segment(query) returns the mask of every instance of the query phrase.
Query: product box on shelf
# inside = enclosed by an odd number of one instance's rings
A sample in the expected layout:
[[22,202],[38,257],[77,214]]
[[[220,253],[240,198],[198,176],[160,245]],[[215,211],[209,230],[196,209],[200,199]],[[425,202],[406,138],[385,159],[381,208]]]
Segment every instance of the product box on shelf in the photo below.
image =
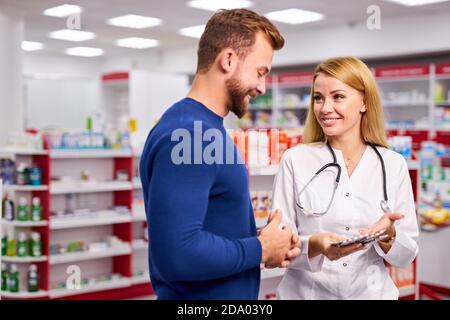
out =
[[230,131],[233,140],[244,161],[250,168],[255,167],[265,167],[273,165],[278,165],[283,153],[289,148],[298,144],[301,142],[301,131],[297,130],[262,129],[257,130],[238,130]]
[[270,214],[272,197],[272,193],[269,191],[255,191],[251,193],[252,207],[253,207],[256,224],[256,228],[261,228],[266,225]]
[[[416,265],[412,264],[405,268],[396,268],[389,266],[386,266],[392,279],[395,284],[400,291],[400,296],[406,296],[414,294],[415,281],[415,266]],[[407,291],[408,288],[410,290],[402,294],[403,290]]]
[[130,138],[130,134],[128,130],[122,130],[96,131],[81,129],[77,130],[71,129],[62,129],[56,130],[45,131],[45,136],[49,143],[50,148],[54,150],[88,150],[95,149],[99,150],[106,149],[131,149]]

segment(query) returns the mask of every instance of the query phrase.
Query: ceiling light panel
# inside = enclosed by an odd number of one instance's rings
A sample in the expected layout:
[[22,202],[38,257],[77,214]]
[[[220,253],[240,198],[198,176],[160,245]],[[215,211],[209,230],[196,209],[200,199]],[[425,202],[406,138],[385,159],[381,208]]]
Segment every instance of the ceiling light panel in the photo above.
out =
[[319,13],[295,8],[288,9],[279,11],[270,12],[265,15],[269,20],[290,24],[300,24],[323,20],[325,16]]
[[77,41],[75,42],[91,40],[95,38],[95,34],[91,32],[77,30],[67,29],[63,29],[61,30],[53,31],[48,34],[49,37],[54,39],[70,41]]
[[33,51],[42,50],[43,48],[43,44],[39,42],[25,41],[23,41],[21,46],[23,51]]
[[191,7],[205,10],[214,11],[221,9],[226,9],[247,8],[253,6],[253,2],[246,0],[194,0],[188,2],[187,5]]
[[406,6],[419,6],[433,4],[437,3],[446,2],[450,0],[383,0],[385,1],[393,3],[395,3]]
[[137,49],[145,49],[153,47],[157,47],[159,45],[159,41],[158,41],[154,39],[141,38],[137,37],[129,37],[131,38],[126,38],[120,39],[116,41],[116,45],[122,47]]
[[107,23],[114,26],[125,27],[137,29],[142,29],[151,27],[159,25],[162,23],[162,20],[158,18],[144,16],[129,14],[126,15],[115,17],[107,20]]
[[47,16],[60,17],[66,17],[74,14],[78,14],[81,13],[82,9],[80,6],[74,5],[65,4],[58,6],[54,7],[44,10],[43,14]]
[[104,50],[100,48],[84,47],[72,47],[74,48],[69,48],[64,51],[68,55],[74,56],[89,57],[96,57],[100,56],[104,54]]

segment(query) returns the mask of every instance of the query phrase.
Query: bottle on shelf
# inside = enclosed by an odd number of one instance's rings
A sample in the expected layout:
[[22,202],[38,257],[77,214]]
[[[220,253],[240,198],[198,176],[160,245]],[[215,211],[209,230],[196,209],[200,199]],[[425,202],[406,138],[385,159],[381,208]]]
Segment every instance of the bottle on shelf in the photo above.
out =
[[29,169],[28,169],[26,164],[25,163],[21,163],[17,166],[16,171],[16,181],[17,185],[26,185],[28,184],[29,174]]
[[6,234],[2,236],[1,250],[1,254],[2,256],[6,256],[7,254],[7,242],[8,240]]
[[32,200],[31,213],[31,220],[34,221],[41,221],[42,219],[42,208],[40,200],[38,197],[34,197]]
[[8,194],[5,194],[5,196],[2,202],[2,206],[3,218],[8,221],[13,221],[15,218],[15,207],[14,202],[10,199]]
[[8,278],[8,274],[7,265],[4,263],[2,263],[1,268],[1,291],[7,291],[8,289],[8,282],[7,284]]
[[39,278],[37,266],[35,264],[31,264],[29,267],[29,270],[27,274],[27,282],[28,292],[35,292],[39,291]]
[[2,179],[4,185],[13,185],[15,181],[14,177],[15,165],[14,161],[10,159],[0,159],[0,179]]
[[6,255],[9,256],[15,256],[16,252],[16,243],[13,231],[11,230],[10,230],[7,238],[7,242]]
[[40,234],[37,232],[33,232],[31,233],[30,250],[30,255],[36,257],[38,257],[42,255],[42,243]]
[[17,220],[20,221],[29,221],[29,206],[27,202],[26,198],[22,197],[19,200],[19,204],[17,208]]
[[32,166],[29,170],[29,181],[30,185],[38,186],[42,185],[42,169],[36,166]]
[[28,255],[28,248],[29,248],[28,244],[27,235],[24,233],[26,232],[20,232],[18,237],[17,248],[17,256],[20,257],[24,257]]
[[11,264],[10,267],[9,278],[8,282],[8,286],[9,292],[19,292],[20,288],[19,281],[19,272],[17,268],[16,264]]
[[431,141],[423,141],[421,144],[420,158],[421,178],[425,181],[433,180],[433,174],[435,170],[434,168],[437,167],[437,163],[438,159],[436,157],[436,149],[437,147],[435,142]]

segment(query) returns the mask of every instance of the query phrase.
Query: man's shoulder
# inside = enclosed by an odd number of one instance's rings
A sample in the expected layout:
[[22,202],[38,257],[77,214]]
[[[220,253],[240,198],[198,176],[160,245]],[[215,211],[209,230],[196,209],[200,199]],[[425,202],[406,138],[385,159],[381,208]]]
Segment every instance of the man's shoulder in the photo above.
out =
[[176,102],[169,107],[163,114],[158,124],[166,124],[178,122],[182,121],[188,112],[188,107],[189,105],[185,98]]
[[198,138],[203,139],[203,135],[210,129],[217,129],[221,134],[225,135],[215,123],[210,120],[194,102],[187,98],[185,98],[175,103],[167,109],[158,122],[153,128],[148,136],[147,141],[148,150],[153,150],[153,151],[173,145],[181,141],[193,143],[194,139]]
[[178,129],[186,129],[189,131],[193,131],[199,126],[200,122],[204,128],[214,127],[209,120],[199,109],[191,99],[185,98],[173,104],[173,105],[166,110],[155,128],[156,130],[172,131]]

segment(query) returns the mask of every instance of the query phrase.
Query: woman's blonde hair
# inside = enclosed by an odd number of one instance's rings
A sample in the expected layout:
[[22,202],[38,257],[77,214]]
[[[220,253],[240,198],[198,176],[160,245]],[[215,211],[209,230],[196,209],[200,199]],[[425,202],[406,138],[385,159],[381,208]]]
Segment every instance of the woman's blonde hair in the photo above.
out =
[[357,90],[363,94],[366,110],[362,115],[361,124],[361,134],[363,141],[376,145],[386,147],[388,146],[384,123],[384,114],[380,94],[375,80],[369,68],[360,60],[354,57],[340,57],[329,59],[319,64],[315,69],[311,91],[310,108],[307,116],[303,138],[303,143],[326,142],[326,137],[314,113],[314,86],[316,78],[320,73],[334,78]]

